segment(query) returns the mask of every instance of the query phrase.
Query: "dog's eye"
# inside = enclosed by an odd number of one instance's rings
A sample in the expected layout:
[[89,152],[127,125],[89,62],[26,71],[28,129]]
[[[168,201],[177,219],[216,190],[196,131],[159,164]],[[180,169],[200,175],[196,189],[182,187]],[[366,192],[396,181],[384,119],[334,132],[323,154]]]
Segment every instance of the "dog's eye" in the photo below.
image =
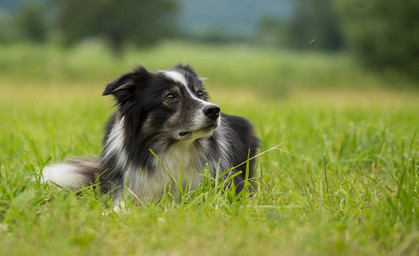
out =
[[197,96],[199,99],[204,99],[204,95],[202,91],[198,91]]
[[174,94],[171,93],[167,95],[165,99],[166,101],[171,102],[175,102],[177,98],[176,97]]

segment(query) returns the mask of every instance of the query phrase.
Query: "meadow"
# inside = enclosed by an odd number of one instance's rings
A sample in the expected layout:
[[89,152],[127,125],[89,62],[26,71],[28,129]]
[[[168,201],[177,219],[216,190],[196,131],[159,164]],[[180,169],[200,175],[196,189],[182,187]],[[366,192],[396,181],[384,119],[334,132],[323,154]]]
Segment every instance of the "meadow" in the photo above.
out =
[[[419,92],[413,88],[419,83],[393,73],[377,74],[366,71],[346,54],[302,53],[237,45],[212,46],[177,42],[169,42],[147,50],[129,49],[123,58],[115,59],[98,42],[88,42],[73,49],[63,49],[55,45],[8,45],[0,47],[0,255],[285,255],[419,255],[419,134]],[[217,182],[205,176],[202,184],[197,190],[186,193],[178,200],[163,200],[157,203],[129,207],[121,214],[110,211],[111,199],[93,187],[85,188],[79,193],[63,190],[40,182],[39,175],[45,165],[72,156],[100,154],[105,121],[113,112],[112,98],[100,96],[106,84],[136,65],[142,64],[151,71],[168,68],[178,63],[191,63],[203,77],[210,78],[205,82],[214,102],[226,113],[243,116],[251,120],[262,143],[259,152],[278,147],[257,158],[257,191],[253,194],[232,195],[231,191],[223,191]]]

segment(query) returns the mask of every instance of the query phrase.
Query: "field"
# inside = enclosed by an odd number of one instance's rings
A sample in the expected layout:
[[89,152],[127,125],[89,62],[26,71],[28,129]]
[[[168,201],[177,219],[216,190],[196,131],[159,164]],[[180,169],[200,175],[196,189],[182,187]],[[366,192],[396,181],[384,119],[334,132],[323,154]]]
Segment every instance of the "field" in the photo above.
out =
[[[0,255],[298,255],[419,255],[419,249],[419,134],[419,92],[413,88],[418,83],[389,72],[381,75],[369,73],[344,54],[296,53],[240,46],[212,46],[170,42],[148,50],[130,49],[122,59],[114,59],[100,44],[89,42],[74,49],[65,50],[53,45],[21,45],[0,47],[0,183]],[[191,63],[203,77],[208,77],[206,84],[214,102],[225,112],[246,117],[252,121],[262,142],[260,153],[280,144],[278,149],[260,156],[257,161],[258,189],[254,195],[242,195],[238,198],[205,184],[176,202],[164,200],[159,203],[128,207],[124,213],[117,214],[110,211],[111,199],[90,187],[77,194],[38,182],[42,166],[71,156],[100,154],[104,122],[114,110],[111,98],[100,96],[106,83],[140,63],[152,71],[168,68],[176,63]]]

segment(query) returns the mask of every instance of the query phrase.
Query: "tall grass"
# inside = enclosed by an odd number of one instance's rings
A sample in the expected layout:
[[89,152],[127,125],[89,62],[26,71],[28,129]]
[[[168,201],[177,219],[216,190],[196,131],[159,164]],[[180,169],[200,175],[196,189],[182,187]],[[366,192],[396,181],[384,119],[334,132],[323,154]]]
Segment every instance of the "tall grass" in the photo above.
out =
[[[77,53],[58,50],[57,62],[62,64],[49,70],[40,66],[40,73],[29,70],[20,77],[15,69],[24,70],[24,64],[31,66],[35,63],[24,61],[27,56],[18,61],[16,56],[0,57],[14,59],[15,63],[1,63],[15,68],[6,71],[2,70],[0,104],[0,255],[197,255],[355,255],[416,255],[419,251],[419,205],[418,200],[419,116],[418,93],[394,93],[378,86],[381,79],[360,73],[359,81],[375,81],[377,98],[359,87],[355,90],[331,91],[326,94],[311,91],[322,78],[317,79],[304,90],[287,97],[269,97],[241,87],[240,79],[226,71],[217,75],[216,71],[231,68],[232,73],[239,72],[255,81],[265,72],[274,80],[272,55],[280,53],[254,49],[213,48],[206,46],[177,46],[180,50],[196,53],[197,64],[191,61],[203,75],[212,68],[216,81],[210,80],[209,89],[213,94],[213,100],[224,112],[245,116],[253,122],[262,141],[261,152],[282,143],[279,148],[257,158],[257,191],[253,194],[234,195],[220,180],[210,178],[205,172],[200,187],[194,191],[182,190],[177,194],[168,191],[161,202],[129,206],[119,214],[112,213],[110,196],[101,194],[95,187],[83,188],[81,195],[40,183],[39,172],[46,164],[76,155],[94,155],[100,153],[104,122],[112,112],[112,102],[99,96],[105,80],[125,69],[131,58],[144,55],[145,65],[150,64],[153,70],[169,67],[168,46],[154,52],[131,52],[120,64],[104,62],[101,48],[85,54],[84,58]],[[237,61],[240,51],[251,51],[252,58],[259,59],[269,67],[262,71],[254,65],[257,78],[248,73],[251,69],[229,63]],[[288,80],[294,81],[292,74],[303,72],[296,66],[292,66]],[[236,81],[234,89],[224,89],[221,84]],[[326,65],[336,57],[319,55]],[[61,81],[56,87],[44,84],[52,81]],[[319,68],[321,75],[329,74],[328,68]],[[69,66],[75,69],[74,77],[69,76]],[[287,59],[282,65],[293,65]],[[224,55],[225,62],[218,61]],[[348,71],[341,67],[342,74]],[[349,65],[348,70],[357,69]],[[19,49],[28,52],[33,49]]]

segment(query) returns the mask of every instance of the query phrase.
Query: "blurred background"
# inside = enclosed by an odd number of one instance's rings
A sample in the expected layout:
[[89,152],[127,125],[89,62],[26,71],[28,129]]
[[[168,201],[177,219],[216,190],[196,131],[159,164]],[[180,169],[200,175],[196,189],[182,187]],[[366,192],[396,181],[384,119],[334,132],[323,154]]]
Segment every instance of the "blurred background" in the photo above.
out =
[[102,84],[140,63],[151,70],[164,69],[178,63],[193,64],[202,75],[210,78],[209,83],[219,87],[257,88],[274,95],[286,95],[295,89],[380,88],[414,89],[419,87],[419,0],[394,1],[390,0],[153,0],[59,0],[0,0],[0,83],[50,85],[80,83],[95,81]]

